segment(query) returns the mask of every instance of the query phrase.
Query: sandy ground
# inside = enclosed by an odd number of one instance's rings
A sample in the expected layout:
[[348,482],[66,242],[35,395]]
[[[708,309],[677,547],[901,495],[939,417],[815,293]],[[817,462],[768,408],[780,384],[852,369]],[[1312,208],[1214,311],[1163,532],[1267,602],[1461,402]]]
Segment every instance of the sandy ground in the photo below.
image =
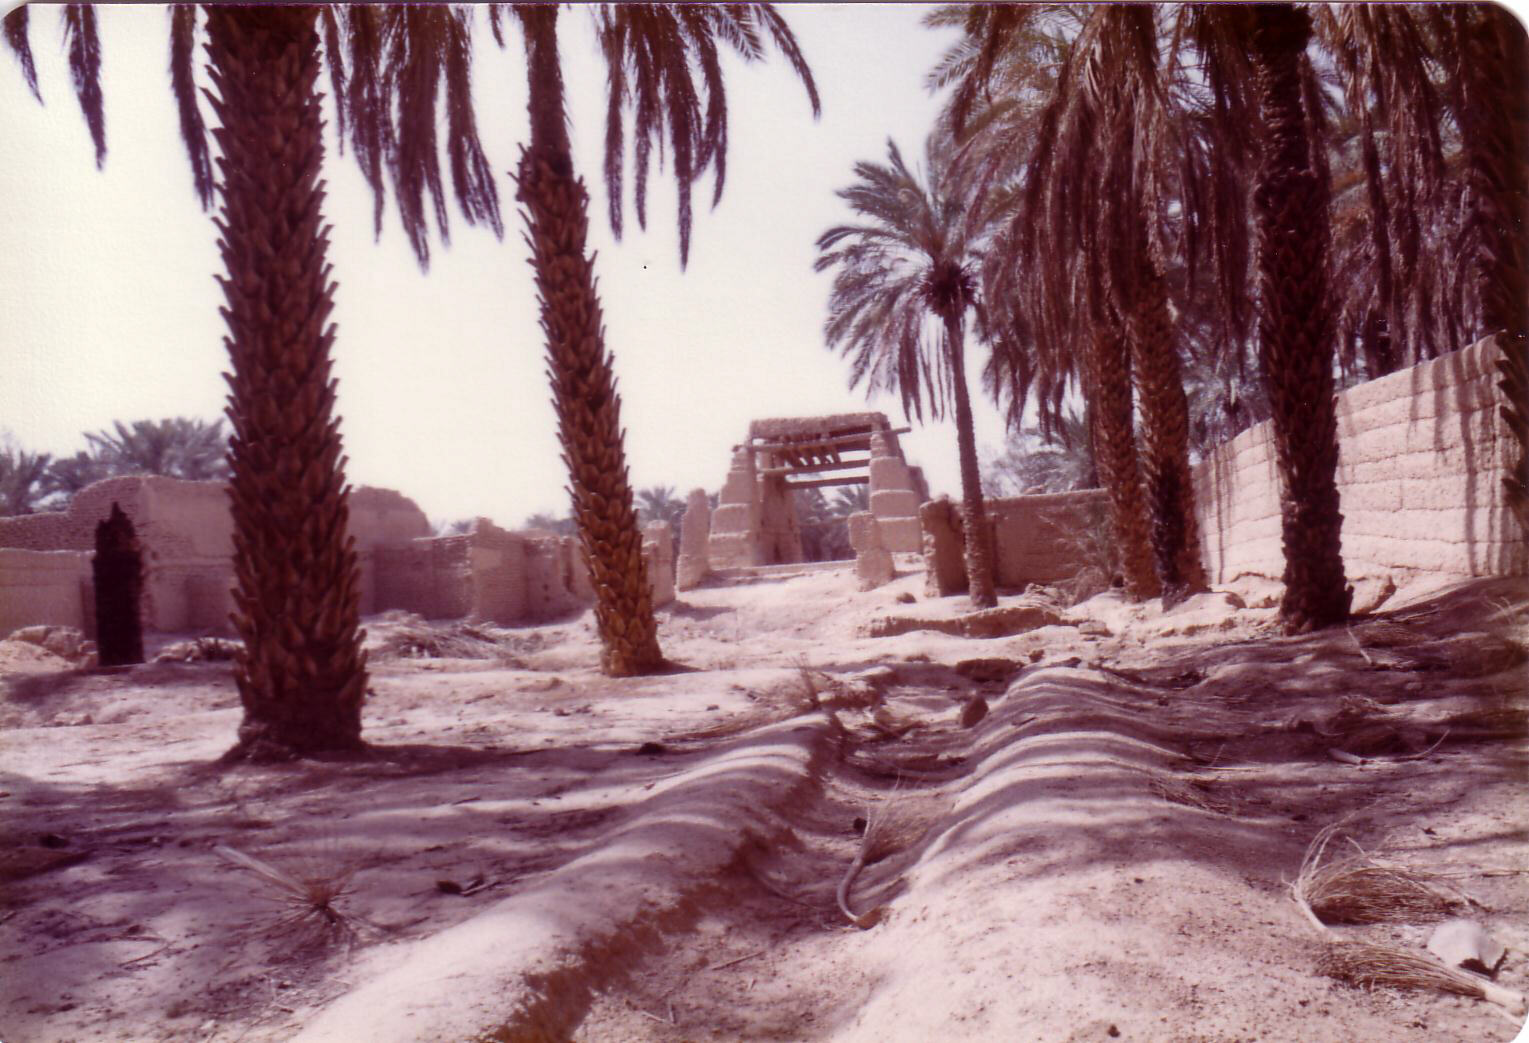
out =
[[[1422,949],[1432,925],[1400,918],[1318,932],[1291,899],[1290,886],[1317,831],[1341,821],[1342,841],[1423,873],[1509,949],[1496,983],[1529,989],[1529,897],[1522,583],[1401,591],[1351,628],[1301,638],[1278,637],[1270,604],[1218,592],[1166,612],[1106,594],[1069,610],[1043,592],[1005,595],[1007,636],[961,636],[964,598],[925,600],[917,572],[865,594],[843,568],[703,587],[661,611],[661,639],[676,669],[649,679],[602,679],[589,617],[523,629],[422,624],[398,614],[368,620],[373,689],[364,718],[371,756],[291,765],[218,767],[240,715],[227,662],[160,662],[116,672],[88,671],[30,645],[0,641],[0,808],[9,845],[0,857],[0,1040],[16,1041],[573,1039],[578,1040],[1151,1040],[1194,1041],[1513,1040],[1523,1019],[1494,1004],[1431,990],[1360,989],[1317,972],[1331,934]],[[836,889],[859,855],[866,861],[846,896],[859,927],[837,908]]]

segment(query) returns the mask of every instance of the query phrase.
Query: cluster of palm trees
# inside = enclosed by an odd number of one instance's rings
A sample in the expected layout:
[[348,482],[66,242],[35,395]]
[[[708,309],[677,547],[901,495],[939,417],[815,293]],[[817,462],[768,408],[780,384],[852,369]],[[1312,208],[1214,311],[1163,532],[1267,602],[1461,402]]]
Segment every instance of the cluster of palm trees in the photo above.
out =
[[[890,145],[886,164],[860,163],[843,197],[864,220],[823,234],[817,267],[837,269],[827,339],[851,357],[853,381],[898,391],[911,415],[955,413],[967,532],[985,531],[964,356],[968,332],[989,348],[984,385],[1017,419],[1033,399],[1043,428],[1055,422],[1071,387],[1079,386],[1130,592],[1179,594],[1202,584],[1188,466],[1191,422],[1182,377],[1191,332],[1202,351],[1255,367],[1267,391],[1282,479],[1287,624],[1293,631],[1338,622],[1347,612],[1334,471],[1333,360],[1373,375],[1491,332],[1504,335],[1507,381],[1525,385],[1525,173],[1524,32],[1493,5],[1352,6],[1318,13],[1293,5],[1031,5],[944,7],[929,21],[962,29],[962,39],[932,76],[952,93],[920,174]],[[424,267],[434,232],[447,241],[449,193],[467,222],[502,232],[498,176],[479,143],[471,83],[472,37],[483,17],[500,46],[519,23],[531,129],[512,178],[536,277],[549,376],[581,549],[593,583],[605,671],[624,676],[663,668],[587,235],[589,199],[570,152],[557,33],[565,8],[531,3],[477,9],[444,5],[177,5],[170,10],[171,79],[198,199],[216,208],[230,361],[229,438],[243,721],[233,757],[276,757],[358,748],[366,673],[331,351],[335,286],[326,257],[320,79],[325,70],[341,139],[373,188],[380,222],[389,184],[408,239]],[[675,177],[681,263],[688,257],[694,185],[709,169],[722,192],[728,125],[719,54],[755,61],[778,50],[819,106],[811,75],[786,23],[770,4],[590,4],[608,76],[605,178],[612,231],[622,230],[628,129],[640,226],[654,146]],[[71,73],[101,163],[106,154],[97,27],[89,4],[61,7]],[[2,33],[36,94],[26,6],[5,17]],[[995,601],[986,539],[966,541],[975,602]],[[206,52],[210,131],[192,70],[199,43]]]
[[[380,222],[388,181],[407,236],[422,266],[428,262],[432,223],[444,242],[449,231],[442,149],[453,195],[466,221],[502,230],[496,174],[478,142],[471,84],[471,43],[479,9],[426,4],[319,6],[206,4],[173,6],[169,16],[171,81],[197,194],[204,208],[216,203],[229,358],[230,481],[237,581],[233,622],[244,643],[234,669],[245,714],[231,758],[276,758],[361,748],[360,710],[367,678],[358,617],[359,572],[347,531],[348,501],[331,358],[335,284],[326,258],[320,77],[326,67],[340,135],[375,193]],[[487,7],[488,27],[503,48],[509,21],[520,26],[529,92],[530,134],[513,177],[537,281],[550,380],[581,548],[595,589],[603,668],[612,675],[652,672],[666,665],[659,647],[625,460],[619,405],[586,238],[588,197],[571,159],[558,44],[559,4],[518,4]],[[814,114],[819,106],[812,78],[786,22],[767,4],[591,4],[610,86],[604,170],[612,229],[621,233],[626,130],[632,129],[637,221],[646,223],[646,188],[655,144],[677,182],[681,261],[689,255],[692,186],[710,169],[719,196],[725,172],[727,116],[719,55],[725,49],[750,62],[778,49],[804,83]],[[61,8],[72,79],[101,163],[106,156],[99,35],[92,6],[72,3]],[[34,94],[38,92],[26,6],[7,14],[2,32]],[[199,41],[205,47],[214,150],[193,72]]]
[[[857,163],[854,184],[839,193],[861,220],[823,233],[817,267],[835,271],[826,338],[851,360],[851,383],[899,392],[909,417],[955,408],[967,533],[985,526],[966,384],[967,331],[989,349],[983,382],[1017,430],[1034,402],[1042,436],[1057,431],[1080,390],[1095,469],[1104,488],[1127,593],[1176,599],[1205,585],[1196,529],[1189,453],[1268,412],[1281,482],[1285,625],[1292,633],[1342,622],[1351,601],[1341,555],[1334,392],[1340,379],[1372,378],[1495,334],[1519,453],[1504,481],[1527,526],[1529,497],[1524,470],[1529,202],[1529,110],[1522,87],[1529,60],[1523,27],[1499,5],[982,4],[940,7],[926,21],[962,32],[928,81],[951,92],[916,172],[892,143],[885,163]],[[993,603],[984,539],[966,540],[973,602]],[[1219,401],[1200,387],[1192,413],[1184,369],[1225,379]],[[1251,369],[1259,394],[1237,395]]]
[[0,446],[0,515],[21,515],[40,510],[63,510],[77,492],[96,481],[115,476],[141,474],[160,475],[193,481],[226,480],[230,473],[225,454],[227,436],[221,419],[211,423],[195,418],[177,417],[160,420],[141,420],[126,424],[116,420],[112,429],[84,434],[90,449],[57,459],[46,453],[34,453],[13,445]]

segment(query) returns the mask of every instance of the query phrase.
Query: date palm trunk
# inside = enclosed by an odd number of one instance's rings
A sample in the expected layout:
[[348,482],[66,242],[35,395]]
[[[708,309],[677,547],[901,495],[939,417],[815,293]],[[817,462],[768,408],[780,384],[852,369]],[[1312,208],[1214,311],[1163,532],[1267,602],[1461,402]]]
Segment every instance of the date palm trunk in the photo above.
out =
[[538,290],[552,392],[582,555],[596,596],[595,618],[602,645],[602,670],[611,677],[653,673],[664,666],[624,453],[619,400],[610,356],[605,349],[602,317],[591,258],[587,252],[588,196],[581,179],[575,177],[567,132],[556,32],[557,7],[549,4],[520,7],[528,49],[530,147],[522,153],[517,179]]
[[959,466],[962,485],[962,506],[965,541],[965,559],[970,600],[975,608],[989,608],[997,605],[992,552],[987,515],[984,504],[975,440],[974,423],[965,374],[964,351],[964,331],[961,315],[952,309],[943,316],[955,402]]
[[1141,406],[1142,424],[1140,457],[1151,524],[1151,546],[1166,605],[1177,602],[1187,595],[1208,589],[1201,559],[1192,477],[1189,465],[1189,419],[1181,365],[1174,343],[1167,293],[1159,264],[1148,248],[1143,231],[1136,248],[1135,302],[1127,327],[1130,343],[1132,375]]
[[1334,402],[1333,329],[1327,284],[1328,246],[1324,215],[1326,189],[1312,163],[1299,63],[1312,31],[1309,13],[1290,4],[1260,5],[1252,37],[1252,56],[1265,136],[1254,199],[1260,310],[1257,335],[1260,358],[1270,398],[1277,469],[1280,475],[1282,536],[1285,562],[1281,619],[1287,632],[1303,632],[1340,623],[1347,619],[1352,591],[1346,584],[1341,548],[1341,515],[1336,479],[1338,456]]
[[232,621],[245,646],[236,659],[235,676],[245,716],[231,758],[267,759],[360,748],[361,708],[367,681],[359,620],[359,575],[353,541],[348,534],[348,499],[331,356],[336,327],[328,322],[335,288],[326,259],[328,229],[323,225],[322,124],[316,81],[321,67],[314,7],[208,5],[208,49],[221,155],[220,247],[227,275],[219,279],[227,304],[223,311],[228,328],[231,500],[236,584]]
[[1094,326],[1084,358],[1083,375],[1085,394],[1090,401],[1095,467],[1107,495],[1110,526],[1120,560],[1126,595],[1136,601],[1153,597],[1162,591],[1154,567],[1134,430],[1129,351],[1123,331],[1113,324],[1104,323]]
[[1529,249],[1524,238],[1529,231],[1529,102],[1524,98],[1523,79],[1529,64],[1529,39],[1513,14],[1505,8],[1482,4],[1449,9],[1457,33],[1456,48],[1469,59],[1462,63],[1462,139],[1469,206],[1482,238],[1471,261],[1480,299],[1482,332],[1500,335],[1499,386],[1507,400],[1503,410],[1513,441],[1503,479],[1507,503],[1523,532],[1529,533]]

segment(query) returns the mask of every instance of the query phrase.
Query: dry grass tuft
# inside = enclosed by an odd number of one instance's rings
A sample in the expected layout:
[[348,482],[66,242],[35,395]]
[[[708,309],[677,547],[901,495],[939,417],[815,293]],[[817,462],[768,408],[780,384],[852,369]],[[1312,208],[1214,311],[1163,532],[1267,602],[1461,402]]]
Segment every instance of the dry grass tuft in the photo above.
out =
[[1321,830],[1309,845],[1296,880],[1290,887],[1295,901],[1320,929],[1327,924],[1364,924],[1388,922],[1427,922],[1443,919],[1460,902],[1429,885],[1427,875],[1379,861],[1352,841],[1353,854],[1327,859],[1328,849],[1342,828],[1342,823],[1334,823]]
[[339,907],[340,900],[352,893],[351,883],[359,866],[343,857],[330,845],[293,860],[291,871],[227,846],[219,845],[214,850],[227,861],[254,874],[268,897],[276,902],[280,911],[277,919],[268,929],[269,934],[291,939],[300,948],[324,946],[337,942],[351,943],[356,939],[360,928],[372,927],[367,921]]

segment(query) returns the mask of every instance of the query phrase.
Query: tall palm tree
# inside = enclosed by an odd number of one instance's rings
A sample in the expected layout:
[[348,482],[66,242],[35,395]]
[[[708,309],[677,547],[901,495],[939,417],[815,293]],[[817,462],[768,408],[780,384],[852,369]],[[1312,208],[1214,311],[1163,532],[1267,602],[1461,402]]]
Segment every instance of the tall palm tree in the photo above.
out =
[[[1170,599],[1205,588],[1190,475],[1188,409],[1165,275],[1170,172],[1179,165],[1179,147],[1158,52],[1158,25],[1151,5],[1097,5],[1086,15],[1060,53],[1050,80],[1024,85],[1045,98],[1034,120],[1019,125],[986,117],[981,129],[995,141],[969,151],[986,161],[1013,151],[1016,131],[1033,140],[1006,231],[988,254],[988,279],[995,299],[1026,314],[1035,339],[1066,344],[1079,324],[1085,327],[1079,360],[1092,396],[1107,405],[1094,416],[1101,430],[1103,472],[1109,476],[1117,540],[1126,548],[1128,591],[1141,595],[1154,591],[1141,554],[1135,473],[1139,460],[1151,522],[1150,541],[1160,587]],[[966,30],[977,37],[972,48],[1033,51],[1033,27],[1045,8],[1016,8],[1005,17],[969,15]],[[974,63],[952,98],[951,118],[961,119],[975,94],[992,92],[979,77],[999,63]],[[1130,375],[1141,414],[1139,455],[1132,452],[1130,391],[1121,387]],[[1033,352],[1029,338],[998,336],[994,355]],[[1122,337],[1130,366],[1119,364],[1117,339]]]
[[[652,672],[664,666],[627,469],[612,358],[605,348],[601,310],[587,240],[588,196],[572,162],[557,37],[558,5],[525,4],[515,6],[526,42],[531,134],[516,176],[536,278],[554,402],[582,553],[596,594],[595,616],[603,647],[602,670],[613,677]],[[639,222],[645,221],[645,189],[651,145],[667,140],[677,186],[681,262],[688,260],[692,185],[709,166],[716,170],[715,197],[720,195],[725,172],[726,110],[717,46],[722,40],[748,61],[763,57],[765,35],[781,50],[806,86],[815,115],[819,108],[815,87],[786,24],[770,5],[603,4],[597,28],[609,71],[606,175],[613,231],[621,231],[624,112],[629,105],[635,110],[636,203]]]
[[1430,5],[1431,28],[1446,52],[1447,108],[1459,134],[1463,172],[1459,188],[1461,221],[1454,242],[1458,250],[1459,294],[1474,305],[1475,322],[1467,326],[1465,338],[1497,334],[1503,351],[1498,366],[1507,402],[1504,412],[1517,446],[1503,479],[1509,503],[1523,531],[1529,535],[1529,245],[1529,102],[1524,98],[1523,81],[1529,70],[1529,38],[1513,13],[1497,4]]
[[[983,4],[942,7],[931,13],[925,24],[960,28],[962,35],[928,79],[930,88],[952,86],[945,117],[963,142],[957,161],[1004,188],[995,207],[1012,217],[995,228],[981,271],[992,352],[984,372],[984,387],[1005,410],[1011,430],[1022,430],[1033,390],[1041,433],[1050,436],[1060,425],[1069,388],[1082,385],[1100,481],[1107,491],[1109,524],[1118,551],[1126,594],[1137,599],[1155,596],[1161,589],[1153,564],[1148,517],[1135,432],[1129,343],[1121,313],[1085,277],[1090,270],[1068,251],[1037,258],[1025,256],[1040,240],[1027,235],[1027,222],[1013,218],[1028,202],[1029,169],[1036,161],[1043,141],[1055,138],[1057,106],[1052,103],[1089,14],[1074,5]],[[1063,178],[1058,185],[1087,192],[1096,202],[1097,188],[1078,178]]]
[[[234,625],[245,643],[235,666],[244,716],[231,758],[265,759],[360,748],[360,709],[367,678],[359,624],[359,576],[353,542],[348,535],[348,500],[330,351],[337,332],[328,319],[333,302],[320,176],[324,154],[318,82],[323,32],[342,118],[350,117],[356,157],[379,191],[381,163],[408,174],[407,157],[422,154],[421,137],[433,141],[435,80],[416,78],[414,96],[429,88],[429,119],[405,120],[406,136],[390,134],[391,117],[378,92],[345,92],[336,10],[309,6],[213,4],[202,8],[220,158],[213,164],[192,72],[199,8],[184,4],[171,9],[171,77],[197,194],[205,208],[217,197],[229,355],[230,483],[236,578]],[[101,160],[106,153],[99,78],[100,54],[93,13],[87,5],[69,5],[64,14],[72,76]],[[450,49],[449,22],[462,16],[442,7],[416,11],[420,48],[443,64],[452,101],[467,93],[466,51]],[[461,129],[453,151],[454,187],[470,220],[482,214],[482,185],[458,168],[480,153],[470,127]],[[4,35],[37,93],[23,7],[5,18]]]
[[[932,134],[926,146],[926,175],[922,179],[909,170],[894,142],[888,141],[888,163],[856,162],[856,183],[836,192],[865,222],[832,227],[818,238],[815,271],[836,269],[825,330],[829,348],[839,348],[851,362],[851,388],[865,381],[868,392],[897,391],[907,416],[921,418],[926,394],[933,418],[940,418],[953,400],[960,466],[966,562],[971,602],[979,608],[997,604],[965,366],[966,313],[982,314],[977,285],[978,247],[990,217],[990,201],[978,196],[945,159],[947,142]],[[932,341],[925,333],[927,320],[937,321],[940,333]]]
[[1313,32],[1310,11],[1293,4],[1264,4],[1255,6],[1188,7],[1189,25],[1204,59],[1203,65],[1228,151],[1250,146],[1258,159],[1251,200],[1256,243],[1257,312],[1256,341],[1260,365],[1268,386],[1276,463],[1280,474],[1282,538],[1285,562],[1281,619],[1288,632],[1303,632],[1346,620],[1353,590],[1346,583],[1340,542],[1342,518],[1336,481],[1337,449],[1334,385],[1335,322],[1329,279],[1328,183],[1325,157],[1313,130],[1322,116],[1316,106],[1312,67],[1305,53]]
[[230,497],[234,522],[235,626],[243,640],[235,675],[245,712],[235,756],[257,758],[359,747],[366,673],[359,626],[359,573],[353,541],[348,538],[348,501],[330,350],[336,333],[328,318],[335,302],[322,215],[322,124],[316,83],[320,70],[317,8],[208,6],[205,13],[214,109],[218,122],[221,253],[228,275],[222,279],[231,363]]

